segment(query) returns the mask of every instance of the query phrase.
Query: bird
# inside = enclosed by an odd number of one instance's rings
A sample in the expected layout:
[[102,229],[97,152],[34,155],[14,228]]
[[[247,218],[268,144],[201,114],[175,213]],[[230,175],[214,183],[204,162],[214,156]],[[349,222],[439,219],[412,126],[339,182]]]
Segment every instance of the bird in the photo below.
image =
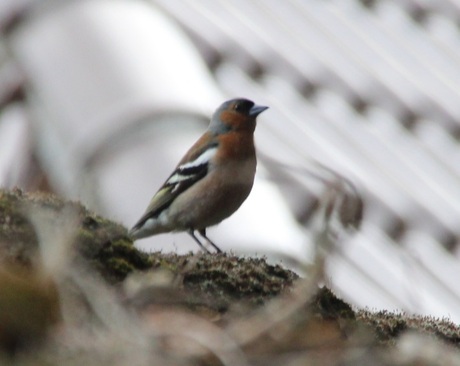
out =
[[266,110],[267,106],[256,105],[253,101],[243,98],[237,98],[226,101],[220,105],[213,114],[208,128],[204,133],[187,152],[167,179],[151,200],[145,212],[129,232],[129,236],[134,240],[169,232],[187,232],[204,252],[210,252],[198,238],[196,232],[219,253],[223,251],[206,236],[206,229],[219,223],[233,214],[241,205],[249,195],[253,185],[257,165],[254,141],[254,134],[257,116]]

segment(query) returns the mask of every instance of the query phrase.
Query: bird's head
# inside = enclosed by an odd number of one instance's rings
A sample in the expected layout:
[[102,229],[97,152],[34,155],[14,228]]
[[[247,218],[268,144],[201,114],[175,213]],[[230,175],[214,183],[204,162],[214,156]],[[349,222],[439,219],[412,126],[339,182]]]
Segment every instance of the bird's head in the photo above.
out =
[[225,133],[231,131],[237,131],[254,132],[256,124],[256,117],[268,108],[267,106],[261,106],[255,105],[251,100],[241,98],[226,101],[216,110],[212,117],[210,127],[209,126],[210,131],[216,134]]

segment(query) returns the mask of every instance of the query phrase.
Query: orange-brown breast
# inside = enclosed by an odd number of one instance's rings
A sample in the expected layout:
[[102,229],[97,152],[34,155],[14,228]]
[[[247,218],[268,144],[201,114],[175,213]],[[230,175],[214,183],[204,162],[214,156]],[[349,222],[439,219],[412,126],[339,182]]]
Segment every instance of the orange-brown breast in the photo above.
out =
[[220,136],[219,137],[219,148],[218,152],[216,156],[216,161],[220,162],[233,161],[237,161],[249,159],[255,157],[255,150],[253,134],[251,133],[237,131],[233,131]]

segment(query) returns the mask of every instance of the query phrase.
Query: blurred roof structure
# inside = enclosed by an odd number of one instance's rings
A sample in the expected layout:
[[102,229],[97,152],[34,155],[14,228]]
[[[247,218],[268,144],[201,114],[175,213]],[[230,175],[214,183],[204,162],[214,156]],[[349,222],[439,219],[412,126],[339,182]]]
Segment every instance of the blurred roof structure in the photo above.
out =
[[[191,34],[223,89],[229,93],[240,94],[243,89],[266,100],[275,111],[258,130],[259,149],[295,166],[302,165],[310,157],[349,178],[362,189],[366,204],[365,222],[360,233],[345,245],[343,254],[329,261],[330,281],[352,298],[359,287],[369,294],[354,301],[365,306],[389,305],[411,310],[426,311],[435,307],[439,314],[454,316],[452,310],[460,299],[460,287],[456,280],[460,272],[457,258],[460,229],[460,172],[458,140],[460,136],[460,32],[458,27],[460,4],[455,1],[395,1],[387,0],[365,1],[349,0],[323,1],[183,1],[155,0]],[[435,297],[430,289],[441,284]]]

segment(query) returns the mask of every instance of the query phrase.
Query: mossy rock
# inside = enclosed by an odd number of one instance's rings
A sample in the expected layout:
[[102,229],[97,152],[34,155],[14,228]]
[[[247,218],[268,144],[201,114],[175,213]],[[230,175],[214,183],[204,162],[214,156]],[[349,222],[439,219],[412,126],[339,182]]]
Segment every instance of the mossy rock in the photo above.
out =
[[264,258],[239,257],[230,253],[216,254],[200,253],[196,254],[178,255],[174,253],[165,254],[161,253],[152,253],[153,268],[170,271],[175,277],[175,281],[187,294],[187,301],[191,307],[202,305],[210,307],[215,311],[226,312],[232,304],[251,308],[261,305],[280,294],[291,286],[298,277],[294,272],[285,269],[278,265],[269,265]]
[[411,315],[399,312],[380,311],[372,312],[368,310],[360,310],[356,312],[356,317],[359,322],[366,324],[372,327],[375,331],[376,340],[382,344],[394,345],[400,335],[408,331],[413,331],[424,334],[428,336],[440,339],[458,347],[460,346],[460,327],[447,319],[440,319],[428,316],[415,315]]
[[[173,274],[174,280],[168,290],[175,302],[192,310],[206,307],[216,312],[230,314],[226,319],[230,321],[249,313],[284,292],[289,292],[292,285],[298,280],[298,276],[278,265],[270,265],[262,258],[244,258],[229,254],[212,255],[204,253],[183,255],[159,253],[146,254],[136,249],[129,238],[125,227],[95,214],[76,202],[64,201],[53,195],[37,193],[24,193],[19,190],[8,191],[0,189],[0,260],[30,267],[38,253],[38,239],[36,231],[30,221],[30,212],[37,208],[46,213],[47,220],[56,226],[62,224],[64,211],[69,209],[77,214],[78,226],[72,243],[80,259],[86,264],[97,270],[108,283],[115,284],[124,280],[128,274],[140,270],[167,270]],[[349,344],[368,344],[379,347],[391,347],[407,329],[443,340],[458,347],[460,343],[460,328],[448,321],[425,317],[410,316],[382,311],[374,313],[362,310],[356,311],[326,288],[321,288],[294,315],[295,324],[283,330],[285,343],[273,337],[267,344],[261,341],[250,344],[247,348],[268,356],[275,349],[285,352],[312,347],[318,342],[328,341],[332,349]],[[231,311],[234,304],[246,304],[244,311]],[[164,307],[171,308],[171,304],[164,300]]]
[[63,216],[67,211],[77,215],[78,226],[75,233],[73,246],[79,255],[87,261],[107,280],[112,283],[123,280],[132,271],[150,268],[152,263],[150,256],[136,249],[127,235],[127,229],[121,225],[100,216],[88,210],[78,202],[65,201],[52,194],[39,193],[25,193],[20,190],[16,189],[11,191],[0,190],[0,259],[29,266],[38,255],[38,240],[37,233],[30,219],[31,212],[38,209],[45,214],[48,221],[53,225],[62,225]]

